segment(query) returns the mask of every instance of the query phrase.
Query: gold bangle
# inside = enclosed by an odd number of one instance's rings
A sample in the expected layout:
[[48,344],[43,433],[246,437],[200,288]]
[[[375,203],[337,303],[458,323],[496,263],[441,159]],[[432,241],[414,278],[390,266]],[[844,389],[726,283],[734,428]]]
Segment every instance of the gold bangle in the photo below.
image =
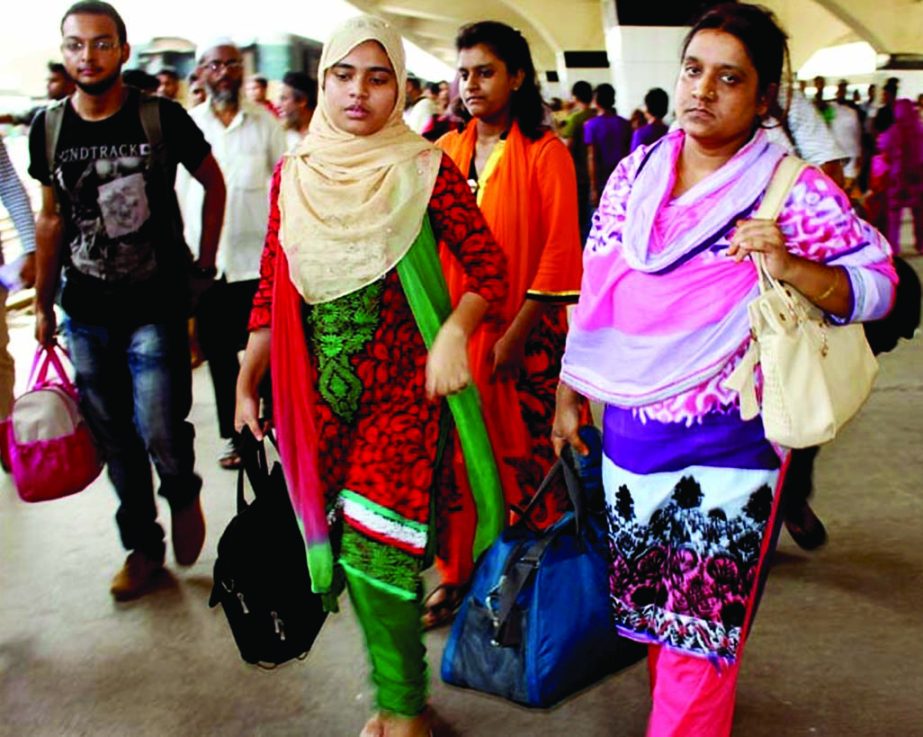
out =
[[837,267],[832,267],[836,270],[832,281],[827,289],[820,295],[811,300],[816,303],[827,299],[834,291],[839,282],[839,278],[841,270]]

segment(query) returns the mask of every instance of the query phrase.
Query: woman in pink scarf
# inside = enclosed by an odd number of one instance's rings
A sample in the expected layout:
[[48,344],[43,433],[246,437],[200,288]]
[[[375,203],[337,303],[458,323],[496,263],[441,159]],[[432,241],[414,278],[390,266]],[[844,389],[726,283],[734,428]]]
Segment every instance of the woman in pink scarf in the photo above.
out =
[[767,442],[760,419],[741,420],[737,394],[723,385],[750,341],[746,306],[758,293],[755,267],[747,256],[760,251],[771,275],[790,284],[840,321],[876,319],[890,308],[895,278],[887,244],[878,232],[854,215],[845,194],[820,170],[810,167],[798,177],[776,222],[751,219],[785,151],[769,142],[760,124],[778,91],[787,50],[785,36],[768,11],[746,4],[725,4],[706,12],[687,36],[675,97],[681,128],[652,145],[639,148],[620,163],[605,188],[585,250],[581,296],[573,315],[562,370],[553,435],[557,451],[567,442],[585,452],[577,434],[579,395],[605,402],[603,476],[613,558],[609,583],[615,623],[621,635],[648,644],[653,707],[648,722],[648,736],[716,737],[730,734],[740,657],[766,574],[765,563],[777,530],[780,482],[788,453]]
[[914,226],[914,246],[918,252],[923,253],[923,127],[912,101],[908,99],[900,99],[895,103],[894,122],[879,138],[878,144],[880,153],[873,158],[872,165],[873,187],[885,193],[886,234],[895,254],[900,254],[900,238],[901,222],[905,207],[911,210]]

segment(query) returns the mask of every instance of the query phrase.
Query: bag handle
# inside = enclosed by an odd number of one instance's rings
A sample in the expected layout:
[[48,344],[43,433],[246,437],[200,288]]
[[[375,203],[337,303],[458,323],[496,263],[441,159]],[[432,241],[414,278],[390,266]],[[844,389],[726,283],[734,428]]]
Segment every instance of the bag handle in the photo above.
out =
[[[779,214],[789,193],[802,172],[810,164],[794,156],[785,156],[778,165],[767,188],[766,192],[754,218],[775,221]],[[766,269],[762,253],[753,253],[752,258],[757,267],[759,287],[761,295],[770,289],[777,292],[780,296],[790,307],[794,308],[795,304],[779,281],[772,277]]]
[[[565,526],[556,525],[533,541],[525,541],[515,548],[509,556],[497,585],[488,595],[488,599],[497,598],[496,611],[489,606],[494,626],[494,645],[508,647],[519,645],[522,636],[521,619],[514,607],[521,593],[535,575],[546,549],[554,542]],[[540,499],[544,496],[553,481],[559,473],[563,473],[565,484],[573,509],[575,533],[578,539],[582,541],[586,512],[586,506],[582,487],[575,466],[571,446],[565,446],[560,456],[553,465],[526,508],[522,512],[521,519],[526,519]]]
[[[241,512],[248,506],[244,496],[244,479],[247,478],[254,493],[258,497],[264,492],[271,473],[266,455],[264,441],[257,441],[246,426],[240,434],[240,441],[238,451],[241,458],[241,466],[238,472],[237,487],[237,512]],[[277,448],[274,436],[270,430],[265,436]]]
[[[61,355],[68,359],[66,351],[55,343],[47,346],[39,345],[36,350],[29,376],[28,386],[30,390],[42,387],[52,383],[59,385],[72,396],[76,396],[76,389],[61,359]],[[48,377],[49,368],[53,368],[58,378],[58,382],[51,382]]]
[[497,585],[488,595],[488,599],[494,597],[499,599],[496,614],[489,606],[494,627],[493,645],[505,647],[517,646],[521,641],[522,635],[521,618],[515,610],[515,604],[523,590],[535,575],[545,551],[555,541],[561,527],[540,537],[531,543],[523,543],[514,550]]
[[521,520],[528,521],[533,510],[548,491],[559,473],[563,473],[567,493],[575,514],[578,536],[581,531],[586,517],[585,502],[578,474],[575,469],[572,455],[573,449],[569,446],[565,446],[561,455],[551,467],[526,507],[519,512]]
[[[803,170],[808,167],[808,163],[794,156],[785,156],[778,165],[767,188],[762,201],[754,217],[760,219],[775,221],[789,193]],[[759,412],[759,403],[757,399],[754,372],[760,357],[759,347],[755,340],[751,339],[746,354],[731,374],[723,383],[724,387],[737,391],[739,396],[741,419],[746,420],[753,419]],[[767,271],[762,253],[752,253],[751,257],[756,267],[760,294],[764,294],[770,289],[776,292],[796,318],[805,318],[803,311],[790,295],[784,286]]]

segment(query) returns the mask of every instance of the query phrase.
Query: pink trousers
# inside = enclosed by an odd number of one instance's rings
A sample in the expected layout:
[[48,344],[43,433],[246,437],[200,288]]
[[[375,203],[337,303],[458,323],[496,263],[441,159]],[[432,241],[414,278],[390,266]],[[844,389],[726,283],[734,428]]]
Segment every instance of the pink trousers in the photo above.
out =
[[740,661],[730,666],[722,664],[720,670],[706,659],[685,655],[658,645],[649,645],[648,660],[653,704],[646,733],[647,737],[728,737],[731,732]]

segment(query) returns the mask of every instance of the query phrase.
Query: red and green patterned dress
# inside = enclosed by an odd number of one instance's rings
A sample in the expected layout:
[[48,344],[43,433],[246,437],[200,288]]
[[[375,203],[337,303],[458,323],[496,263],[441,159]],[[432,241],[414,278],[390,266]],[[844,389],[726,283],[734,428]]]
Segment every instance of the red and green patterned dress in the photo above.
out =
[[[361,576],[405,600],[418,598],[419,576],[430,541],[430,529],[446,516],[438,512],[453,506],[455,491],[451,474],[436,468],[443,402],[429,401],[424,394],[427,350],[394,268],[378,281],[332,302],[302,307],[304,337],[316,377],[319,472],[330,517],[343,522],[331,525],[338,563],[350,574]],[[468,276],[467,288],[493,304],[505,297],[505,257],[494,241],[464,178],[448,157],[444,156],[427,212],[437,240],[454,254]],[[260,285],[254,301],[249,330],[270,328],[272,298],[278,252],[280,167],[272,180],[269,227],[262,258]],[[432,490],[439,489],[435,499],[436,521],[431,519]]]

